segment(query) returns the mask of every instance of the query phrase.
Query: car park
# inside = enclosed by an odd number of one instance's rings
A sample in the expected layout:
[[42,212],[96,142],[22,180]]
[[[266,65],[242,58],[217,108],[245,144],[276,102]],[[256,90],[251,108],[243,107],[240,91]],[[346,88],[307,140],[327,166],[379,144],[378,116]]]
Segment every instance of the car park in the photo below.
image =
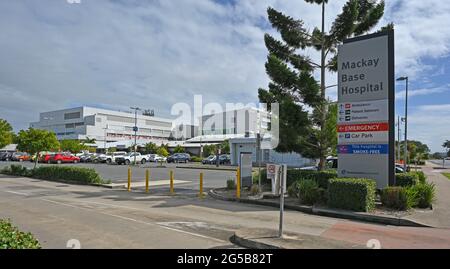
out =
[[76,163],[80,162],[80,158],[69,153],[56,153],[50,158],[49,163],[55,163],[59,164],[64,163]]
[[167,162],[170,163],[186,163],[190,161],[190,155],[185,153],[175,153],[167,158]]

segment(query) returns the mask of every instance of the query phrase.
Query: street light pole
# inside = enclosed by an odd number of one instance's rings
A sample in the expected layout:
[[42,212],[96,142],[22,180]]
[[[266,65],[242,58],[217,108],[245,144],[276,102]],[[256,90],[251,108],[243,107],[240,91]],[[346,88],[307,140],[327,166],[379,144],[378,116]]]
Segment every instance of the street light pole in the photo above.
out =
[[401,158],[400,145],[400,135],[401,137],[400,124],[401,126],[400,116],[398,116],[397,125],[397,131],[398,135],[397,136],[397,159],[399,162]]
[[406,90],[405,109],[405,131],[404,140],[405,145],[404,152],[404,170],[406,173],[407,167],[407,128],[408,124],[407,120],[408,106],[408,77],[401,77],[396,80],[398,81],[406,81]]
[[137,123],[137,111],[141,109],[138,107],[129,107],[134,110],[135,110],[135,125],[133,129],[135,134],[134,135],[134,164],[136,164],[136,159],[137,143],[137,130],[138,132]]

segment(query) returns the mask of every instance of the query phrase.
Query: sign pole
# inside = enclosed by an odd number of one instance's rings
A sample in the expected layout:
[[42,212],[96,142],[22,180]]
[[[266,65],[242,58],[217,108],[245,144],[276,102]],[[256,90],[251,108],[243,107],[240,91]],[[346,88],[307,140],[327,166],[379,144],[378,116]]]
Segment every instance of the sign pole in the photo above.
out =
[[286,166],[282,165],[279,170],[278,173],[280,185],[280,211],[279,230],[279,238],[282,238],[283,236],[283,226],[284,208],[284,173],[285,167]]

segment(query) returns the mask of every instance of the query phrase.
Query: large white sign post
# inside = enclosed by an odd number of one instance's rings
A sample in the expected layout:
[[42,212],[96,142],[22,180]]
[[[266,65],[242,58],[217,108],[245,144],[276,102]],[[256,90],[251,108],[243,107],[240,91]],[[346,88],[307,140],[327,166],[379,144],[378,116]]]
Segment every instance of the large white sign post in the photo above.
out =
[[338,176],[343,177],[349,177],[368,178],[376,180],[379,190],[395,183],[395,167],[394,150],[395,134],[394,103],[395,99],[394,78],[394,31],[388,31],[345,40],[343,45],[339,46],[338,63],[338,124],[337,128],[338,134]]

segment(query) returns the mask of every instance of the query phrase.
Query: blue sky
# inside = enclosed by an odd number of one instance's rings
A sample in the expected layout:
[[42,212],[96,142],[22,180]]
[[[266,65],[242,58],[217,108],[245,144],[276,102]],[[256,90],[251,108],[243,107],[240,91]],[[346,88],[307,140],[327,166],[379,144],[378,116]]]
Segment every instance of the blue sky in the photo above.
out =
[[[205,102],[257,102],[257,88],[267,86],[268,80],[264,67],[267,54],[262,37],[266,32],[279,36],[269,26],[266,17],[266,7],[272,6],[292,16],[303,19],[308,29],[320,23],[320,7],[297,0],[245,0],[239,1],[217,0],[81,0],[81,4],[70,4],[65,0],[16,0],[12,1],[0,1],[0,60],[0,117],[9,120],[16,130],[27,128],[29,123],[37,120],[39,112],[81,105],[90,105],[124,110],[133,105],[155,109],[158,116],[170,116],[170,107],[177,102],[193,103],[193,94],[202,94]],[[379,26],[392,21],[396,24],[396,75],[410,77],[409,121],[409,138],[424,141],[435,151],[441,151],[440,144],[450,137],[450,1],[436,0],[386,0],[386,15]],[[335,15],[339,13],[345,0],[334,0],[328,5],[326,23],[329,28]],[[402,116],[404,109],[404,83],[397,83],[396,110]],[[328,74],[327,84],[335,84],[337,74]],[[328,95],[335,99],[336,93],[332,89]],[[309,50],[313,58],[318,57],[316,52]]]

